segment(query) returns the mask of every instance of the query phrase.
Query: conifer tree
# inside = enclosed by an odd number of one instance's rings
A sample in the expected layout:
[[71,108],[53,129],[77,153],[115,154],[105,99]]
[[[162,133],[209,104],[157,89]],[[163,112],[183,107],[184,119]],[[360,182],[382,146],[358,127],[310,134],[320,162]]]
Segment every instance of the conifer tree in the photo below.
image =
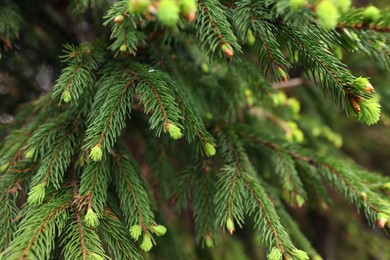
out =
[[[331,192],[336,190],[363,215],[370,226],[385,230],[390,228],[390,178],[363,169],[340,152],[317,153],[316,142],[305,141],[308,134],[315,139],[320,128],[338,148],[341,144],[340,137],[320,123],[314,127],[300,122],[300,106],[306,105],[276,89],[275,82],[289,83],[290,75],[299,73],[324,94],[310,97],[318,105],[336,104],[327,113],[345,112],[338,120],[350,117],[365,125],[376,124],[380,118],[380,100],[368,78],[353,73],[342,61],[340,54],[344,52],[364,53],[385,70],[390,68],[390,10],[381,10],[374,6],[353,8],[350,0],[226,0],[130,0],[14,1],[0,2],[1,67],[6,73],[30,87],[23,70],[24,62],[33,67],[35,58],[52,65],[58,61],[52,58],[56,45],[62,45],[61,64],[61,71],[50,92],[20,106],[12,122],[2,124],[0,135],[0,259],[210,259],[219,246],[241,238],[248,245],[253,237],[264,246],[263,256],[257,254],[258,259],[323,259],[290,214],[292,208],[309,207],[316,211],[331,207]],[[225,249],[230,255],[236,252],[233,246]],[[182,222],[183,218],[191,220],[191,224]]]

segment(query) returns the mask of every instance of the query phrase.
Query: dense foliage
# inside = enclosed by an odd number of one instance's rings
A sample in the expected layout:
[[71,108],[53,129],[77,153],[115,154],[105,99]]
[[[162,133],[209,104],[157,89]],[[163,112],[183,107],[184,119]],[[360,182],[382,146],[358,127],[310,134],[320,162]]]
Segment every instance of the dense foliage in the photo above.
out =
[[[294,219],[293,215],[334,210],[334,219],[342,206],[332,203],[335,190],[362,213],[370,226],[386,230],[390,228],[390,178],[359,167],[339,150],[342,145],[342,137],[330,128],[328,115],[343,111],[337,120],[346,120],[350,117],[365,125],[376,124],[381,117],[380,98],[367,77],[354,74],[342,61],[343,52],[363,53],[384,71],[390,69],[390,10],[380,10],[373,6],[353,8],[350,0],[260,0],[219,1],[215,0],[136,0],[107,2],[102,0],[41,1],[3,1],[0,5],[1,76],[6,85],[23,85],[18,102],[36,98],[22,105],[12,119],[2,118],[0,137],[0,233],[0,259],[11,259],[195,259],[218,258],[244,259],[248,256],[272,260],[291,259],[323,259]],[[62,68],[49,93],[42,95],[27,76],[35,73],[42,84],[51,84],[50,74],[35,67],[36,63],[44,63],[54,70]],[[375,245],[366,247],[370,255],[384,259],[390,256],[390,252],[372,250],[387,238],[371,235]],[[281,90],[296,85],[307,85],[299,90],[302,102]],[[64,45],[60,65],[55,57],[58,45]],[[13,100],[2,103],[13,114]],[[338,218],[340,223],[349,222],[349,210],[346,219]],[[301,105],[311,112],[301,114]],[[260,242],[265,250],[254,249]]]

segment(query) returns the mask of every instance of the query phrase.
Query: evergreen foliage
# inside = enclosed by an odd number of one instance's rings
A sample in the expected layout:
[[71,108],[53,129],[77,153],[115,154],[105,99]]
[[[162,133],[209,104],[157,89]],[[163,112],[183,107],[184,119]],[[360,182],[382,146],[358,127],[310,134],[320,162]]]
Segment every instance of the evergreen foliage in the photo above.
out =
[[[331,206],[331,187],[363,213],[369,225],[389,230],[390,217],[389,178],[361,168],[344,155],[322,154],[317,152],[316,145],[305,140],[309,128],[299,123],[300,104],[295,98],[288,98],[272,86],[272,80],[288,82],[289,76],[299,70],[347,115],[366,125],[376,124],[381,117],[380,98],[367,78],[354,76],[338,55],[341,51],[362,52],[384,69],[390,69],[390,10],[378,10],[373,6],[357,9],[350,6],[350,1],[332,1],[266,0],[262,1],[172,0],[151,1],[145,0],[97,1],[73,0],[67,8],[73,20],[89,20],[96,35],[85,41],[63,43],[62,70],[51,92],[21,106],[12,122],[1,126],[0,141],[0,259],[140,259],[148,254],[156,259],[174,259],[184,259],[209,257],[215,246],[223,241],[226,231],[234,236],[244,230],[261,241],[269,260],[322,258],[291,215],[289,209],[307,206],[315,210]],[[34,4],[21,1],[5,1],[0,4],[0,24],[1,62],[10,74],[12,60],[34,45],[30,38],[42,39],[39,30],[30,30],[36,20],[29,24],[26,6]],[[185,214],[192,214],[194,234],[179,219]],[[340,146],[340,138],[327,127],[326,133],[336,146]],[[321,105],[331,102],[316,96],[310,100]],[[181,241],[193,236],[194,245],[180,245]],[[335,115],[337,109],[326,111]],[[53,7],[46,1],[38,1],[44,4]]]

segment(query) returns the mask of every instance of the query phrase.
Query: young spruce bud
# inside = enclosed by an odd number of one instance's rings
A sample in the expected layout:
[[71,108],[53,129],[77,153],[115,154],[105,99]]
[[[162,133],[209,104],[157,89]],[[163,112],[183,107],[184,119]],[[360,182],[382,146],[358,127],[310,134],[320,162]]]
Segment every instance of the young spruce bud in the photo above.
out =
[[85,216],[85,222],[88,227],[97,227],[99,223],[98,217],[96,213],[93,210],[93,209],[89,207]]
[[180,128],[174,124],[168,122],[165,127],[169,134],[172,139],[176,140],[181,138],[182,137],[182,133]]
[[235,230],[235,226],[233,221],[231,217],[228,217],[226,223],[226,227],[230,234],[234,234],[233,233]]
[[226,57],[230,58],[233,57],[234,53],[234,51],[232,47],[229,43],[224,43],[221,47],[222,50]]
[[147,251],[145,252],[149,252],[153,246],[152,239],[150,235],[148,234],[144,234],[143,236],[143,240],[141,246],[140,246],[142,250]]
[[267,259],[270,260],[282,260],[282,256],[283,258],[281,251],[280,253],[279,249],[275,248],[272,248],[271,252],[267,255]]
[[180,19],[179,14],[179,7],[176,1],[172,0],[161,0],[157,11],[157,17],[160,22],[166,26],[170,27],[174,27]]
[[377,219],[376,221],[379,228],[384,228],[387,222],[388,222],[389,216],[387,214],[380,212],[378,213],[377,214],[376,219]]
[[32,188],[28,194],[28,199],[27,197],[28,204],[33,205],[38,205],[42,204],[43,200],[45,197],[45,192],[46,182],[41,182]]
[[71,95],[69,90],[67,89],[65,90],[64,90],[61,96],[61,98],[65,103],[69,103],[71,100]]
[[329,30],[335,28],[337,24],[338,20],[340,16],[339,12],[334,4],[331,0],[322,0],[316,7],[316,13],[318,17],[318,21],[319,23],[324,29]]
[[94,146],[91,150],[89,155],[90,159],[92,159],[94,161],[100,161],[102,158],[102,153],[101,144],[98,144]]
[[167,230],[165,226],[161,225],[155,225],[151,227],[152,231],[159,236],[162,236],[166,234]]
[[215,155],[216,151],[215,146],[212,144],[208,142],[204,144],[203,148],[205,152],[205,154],[209,157],[211,157]]
[[124,16],[122,15],[118,15],[114,18],[114,22],[117,24],[121,24],[123,22],[124,18]]
[[130,228],[129,232],[131,237],[136,241],[137,241],[142,233],[142,229],[140,225],[134,225]]

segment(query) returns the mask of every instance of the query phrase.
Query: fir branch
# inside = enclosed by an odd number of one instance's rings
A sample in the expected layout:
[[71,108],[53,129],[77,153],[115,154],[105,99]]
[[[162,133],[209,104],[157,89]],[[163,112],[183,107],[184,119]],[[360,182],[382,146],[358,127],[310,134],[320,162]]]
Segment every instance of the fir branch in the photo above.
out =
[[2,205],[0,208],[0,231],[2,235],[0,237],[0,252],[5,251],[9,246],[12,239],[17,228],[16,222],[15,220],[19,213],[19,210],[16,204],[16,196],[9,194],[0,195],[0,204]]
[[12,43],[14,40],[19,38],[20,32],[24,24],[24,21],[21,14],[20,10],[18,6],[9,2],[2,3],[0,7],[0,39],[3,43],[5,50],[11,49],[13,48]]
[[[69,118],[67,118],[73,114],[64,113],[59,116],[48,123],[41,126],[28,141],[27,148],[32,154],[31,156],[40,159],[39,167],[37,172],[32,179],[32,185],[33,187],[39,184],[44,184],[45,186],[52,184],[57,189],[60,187],[65,171],[70,165],[72,155],[74,154],[77,148],[76,142],[77,134],[76,130],[79,117],[75,118],[72,124],[69,124]],[[74,129],[69,129],[70,127]]]
[[390,68],[390,47],[385,36],[381,34],[370,31],[351,30],[344,28],[339,28],[333,32],[333,33],[339,42],[340,46],[341,46],[353,52],[357,50],[363,51],[369,58],[373,58],[377,61],[379,65],[386,69]]
[[139,225],[145,232],[152,227],[150,226],[155,223],[154,218],[153,207],[149,193],[149,190],[146,186],[146,182],[142,173],[133,158],[131,158],[129,154],[124,153],[124,151],[113,151],[112,149],[111,154],[113,161],[114,180],[120,200],[120,206],[125,215],[126,221],[129,226]]
[[[302,232],[299,227],[298,224],[290,215],[284,208],[280,202],[276,205],[277,212],[279,217],[280,217],[281,221],[288,232],[291,236],[293,241],[300,246],[301,246],[304,251],[308,253],[308,255],[314,259],[317,257],[318,259],[319,254],[317,251],[306,237]],[[275,198],[273,197],[273,198],[275,202]]]
[[[137,50],[137,46],[145,44],[145,35],[143,32],[137,31],[136,20],[141,18],[137,15],[133,15],[127,12],[128,6],[128,1],[118,1],[113,4],[107,12],[106,16],[103,18],[106,20],[103,25],[108,26],[113,20],[115,23],[112,25],[110,39],[114,39],[114,41],[109,47],[112,51],[116,51],[116,55],[120,52],[128,52],[132,54],[135,54]],[[118,16],[121,16],[121,21],[116,23],[115,20]]]
[[144,65],[135,65],[129,70],[137,79],[137,85],[134,92],[139,95],[140,101],[144,106],[144,110],[146,114],[153,112],[149,120],[151,130],[152,129],[156,129],[156,135],[159,137],[162,131],[167,132],[172,136],[168,128],[172,125],[179,127],[181,126],[179,122],[182,118],[182,112],[179,107],[179,106],[175,100],[175,96],[172,89],[176,86],[175,82],[170,76],[159,70],[148,67]]
[[183,89],[182,91],[179,87],[175,86],[173,90],[177,104],[184,116],[183,125],[188,142],[191,143],[197,139],[201,146],[195,144],[195,148],[197,152],[209,157],[215,155],[209,153],[206,149],[207,145],[215,146],[215,141],[211,134],[207,131],[199,112],[194,104],[191,100],[185,93]]
[[81,259],[85,260],[90,259],[98,259],[96,260],[110,259],[109,257],[105,256],[100,239],[96,231],[85,226],[81,219],[81,213],[74,208],[73,215],[66,223],[66,228],[61,238],[61,244],[63,248],[62,252],[66,260],[67,259]]
[[205,49],[208,49],[208,54],[211,59],[220,59],[226,57],[222,50],[222,46],[225,44],[229,44],[233,48],[234,52],[239,53],[241,49],[234,34],[228,21],[225,13],[219,1],[213,0],[198,0],[198,11],[196,20],[197,30],[197,36],[200,42],[200,46]]
[[86,131],[85,144],[83,147],[86,150],[94,147],[98,147],[103,150],[103,153],[110,150],[114,145],[117,137],[120,133],[120,130],[125,127],[126,119],[130,114],[132,104],[133,96],[131,88],[135,83],[136,78],[131,75],[124,74],[122,71],[118,71],[115,64],[110,63],[103,72],[103,75],[97,84],[98,90],[88,118],[88,127]]
[[54,197],[47,203],[40,207],[27,207],[22,212],[23,218],[18,227],[10,246],[2,253],[5,259],[18,259],[27,257],[31,259],[48,259],[54,247],[54,237],[61,234],[69,217],[67,209],[71,206],[71,197],[68,190]]
[[21,159],[22,155],[22,151],[21,151],[29,137],[30,132],[28,128],[22,128],[18,130],[15,130],[8,135],[5,141],[2,145],[2,149],[0,151],[0,167],[6,167],[4,170],[10,166],[14,165]]
[[237,29],[241,33],[239,36],[244,42],[247,37],[248,29],[252,32],[256,39],[254,44],[260,59],[261,67],[265,74],[268,74],[269,68],[272,68],[272,74],[283,80],[287,80],[287,75],[284,71],[283,67],[289,68],[291,66],[287,60],[285,59],[275,35],[272,31],[276,30],[273,24],[266,21],[269,19],[268,10],[263,5],[263,3],[258,2],[254,2],[251,0],[246,0],[237,4],[237,8],[235,10],[233,18],[233,23]]
[[85,44],[79,46],[65,45],[65,53],[62,57],[62,62],[66,62],[67,66],[62,71],[60,76],[53,87],[52,98],[56,98],[57,96],[61,96],[63,101],[67,103],[72,100],[77,101],[86,89],[91,88],[95,81],[95,73],[103,60],[103,53],[99,44]]
[[[364,210],[366,216],[371,224],[376,220],[378,212],[390,212],[390,202],[382,199],[372,191],[354,174],[352,164],[346,167],[345,163],[341,163],[337,161],[321,158],[313,158],[307,155],[303,155],[291,147],[290,148],[286,148],[278,144],[276,140],[257,133],[254,130],[244,126],[240,126],[238,129],[238,134],[244,138],[276,151],[283,151],[290,155],[295,160],[304,162],[315,167],[324,178],[333,186],[340,191],[349,202],[354,204],[358,209],[362,207]],[[361,194],[367,194],[364,196]]]
[[89,163],[83,171],[81,178],[79,191],[80,197],[84,203],[88,205],[88,209],[93,209],[96,214],[100,217],[102,216],[106,203],[109,182],[111,177],[109,174],[109,169],[108,160],[103,161],[94,163]]
[[275,156],[275,160],[274,164],[276,173],[280,175],[280,179],[279,182],[282,186],[281,187],[285,196],[284,196],[285,201],[291,205],[301,207],[307,199],[306,191],[303,189],[303,185],[300,177],[295,167],[294,162],[288,154],[281,151],[273,151]]
[[321,40],[314,31],[310,31],[310,34],[306,35],[294,28],[289,26],[282,26],[283,30],[290,40],[292,47],[290,48],[290,52],[293,56],[296,52],[299,54],[299,59],[311,77],[316,81],[322,81],[321,87],[323,87],[324,93],[330,93],[332,97],[339,109],[342,109],[345,104],[346,99],[351,92],[349,88],[350,84],[353,82],[354,78],[347,69],[345,65],[343,64],[335,57],[325,47],[318,44]]
[[126,230],[126,225],[112,212],[107,208],[104,211],[102,219],[101,224],[98,229],[99,230],[103,240],[108,246],[109,251],[115,259],[142,259],[141,255],[139,254],[135,245],[129,234]]
[[259,230],[261,235],[261,239],[264,244],[270,249],[276,246],[280,252],[286,257],[291,256],[296,249],[290,240],[289,236],[281,224],[279,217],[276,212],[275,208],[271,201],[268,197],[261,185],[254,177],[246,176],[245,180],[245,184],[250,192],[251,199],[247,200],[247,204],[248,214],[250,215],[254,214],[255,228]]
[[[276,247],[280,253],[286,256],[292,256],[297,249],[293,245],[287,233],[281,224],[279,218],[276,213],[274,206],[264,190],[253,167],[249,161],[243,146],[239,141],[239,138],[234,133],[232,129],[223,129],[226,135],[221,138],[220,142],[222,155],[225,157],[225,164],[224,168],[229,167],[234,168],[233,180],[227,174],[221,175],[217,183],[217,192],[215,201],[217,215],[217,222],[221,223],[221,214],[227,214],[225,219],[234,218],[240,226],[241,225],[244,212],[250,215],[254,214],[254,227],[260,231],[262,242],[267,246],[269,250]],[[227,183],[235,184],[231,186],[226,186]],[[218,205],[224,205],[223,209]],[[236,188],[237,182],[240,187]],[[229,227],[227,220],[225,224]],[[225,207],[226,203],[229,206]]]
[[215,211],[215,207],[213,202],[215,195],[215,179],[211,170],[210,169],[210,162],[205,161],[201,163],[200,168],[196,170],[193,174],[194,181],[193,182],[193,206],[195,225],[195,231],[196,239],[197,243],[202,243],[202,245],[209,245],[215,238],[216,233],[215,220],[216,215]]
[[[214,201],[216,208],[216,220],[218,224],[222,226],[226,225],[228,220],[232,221],[235,220],[240,227],[244,221],[244,213],[246,209],[244,208],[246,195],[244,187],[245,183],[242,175],[245,168],[242,167],[241,162],[244,152],[243,147],[237,143],[237,140],[231,141],[226,135],[220,134],[219,139],[221,154],[224,158],[225,164],[218,176],[218,180],[216,184],[216,193]],[[235,229],[233,228],[228,232],[232,233]]]
[[344,28],[348,28],[357,30],[361,30],[374,31],[388,33],[390,32],[390,11],[385,9],[386,10],[381,10],[381,12],[375,20],[370,20],[365,17],[365,8],[360,8],[356,9],[351,7],[347,12],[343,13],[339,19],[339,23],[337,27],[339,29]]

